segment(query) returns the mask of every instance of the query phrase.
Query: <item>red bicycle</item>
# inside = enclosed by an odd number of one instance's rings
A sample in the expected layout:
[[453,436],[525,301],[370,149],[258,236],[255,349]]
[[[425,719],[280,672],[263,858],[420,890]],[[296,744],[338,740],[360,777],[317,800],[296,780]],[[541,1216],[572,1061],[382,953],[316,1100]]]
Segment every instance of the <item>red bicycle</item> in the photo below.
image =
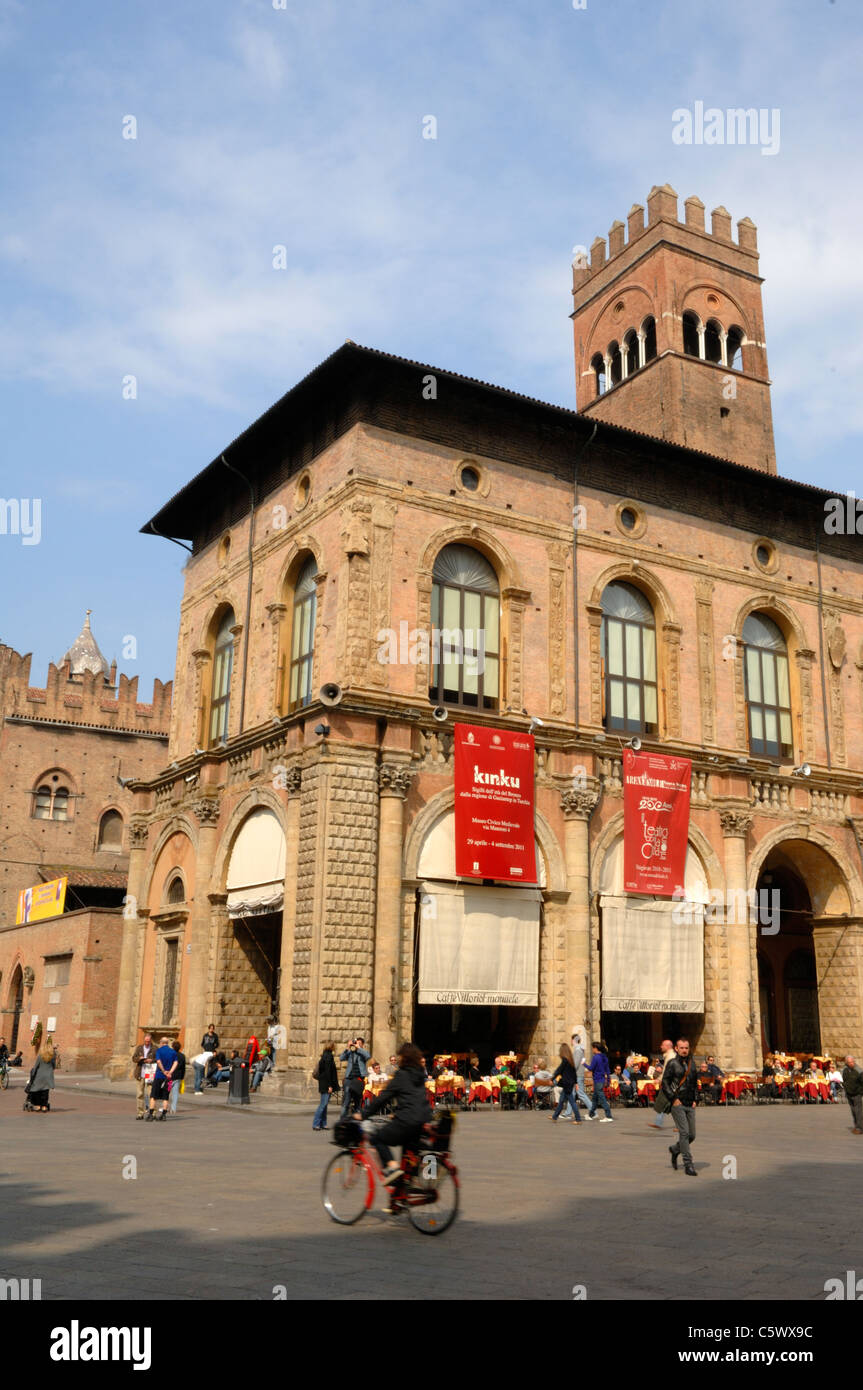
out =
[[[422,1234],[439,1235],[451,1226],[457,1214],[459,1202],[458,1171],[449,1156],[449,1146],[456,1116],[446,1110],[425,1127],[417,1150],[404,1153],[399,1177],[387,1187],[390,1198],[389,1212],[407,1214],[412,1226]],[[373,1205],[376,1180],[382,1180],[383,1175],[376,1151],[355,1121],[345,1121],[336,1126],[335,1139],[343,1147],[327,1164],[322,1181],[322,1202],[331,1219],[342,1225],[354,1225]]]

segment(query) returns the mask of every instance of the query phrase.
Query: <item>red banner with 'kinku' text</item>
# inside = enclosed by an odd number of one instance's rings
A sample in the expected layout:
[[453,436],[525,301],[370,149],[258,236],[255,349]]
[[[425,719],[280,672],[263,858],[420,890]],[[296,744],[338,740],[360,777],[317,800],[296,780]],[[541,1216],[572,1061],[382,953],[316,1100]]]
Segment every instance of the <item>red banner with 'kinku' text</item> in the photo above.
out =
[[484,727],[455,724],[454,729],[456,874],[461,877],[484,878],[531,884],[536,884],[534,809],[534,741],[532,736]]
[[624,891],[670,897],[683,888],[690,813],[691,760],[651,753],[640,754],[626,748],[623,753],[624,817]]

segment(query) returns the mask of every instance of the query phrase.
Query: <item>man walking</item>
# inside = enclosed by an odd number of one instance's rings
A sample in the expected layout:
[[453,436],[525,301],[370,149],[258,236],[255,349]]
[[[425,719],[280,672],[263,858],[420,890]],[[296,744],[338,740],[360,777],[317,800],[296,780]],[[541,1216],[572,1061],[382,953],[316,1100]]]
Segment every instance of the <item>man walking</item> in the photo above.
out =
[[156,1102],[161,1099],[162,1105],[158,1120],[164,1121],[167,1116],[171,1087],[177,1064],[177,1055],[172,1046],[168,1037],[163,1037],[155,1054],[156,1072],[151,1089],[149,1108],[146,1119],[152,1121],[156,1119]]
[[[650,1122],[650,1127],[661,1129],[670,1106],[660,1086],[657,1091],[653,1104],[655,1119]],[[667,1039],[661,1042],[660,1047],[662,1055],[663,1068],[675,1054],[672,1042]]]
[[145,1072],[148,1074],[153,1065],[155,1056],[155,1048],[150,1034],[146,1032],[142,1043],[135,1047],[132,1056],[133,1073],[136,1084],[137,1113],[136,1118],[142,1121],[145,1117],[146,1085]]
[[697,1087],[697,1075],[687,1039],[679,1039],[674,1054],[664,1067],[662,1081],[662,1090],[670,1105],[671,1115],[677,1129],[678,1137],[676,1143],[669,1147],[672,1167],[677,1171],[678,1157],[683,1156],[685,1174],[692,1176],[698,1176],[692,1161],[690,1145],[695,1139],[695,1118],[693,1108]]
[[863,1072],[857,1065],[852,1055],[847,1055],[845,1059],[846,1064],[842,1072],[842,1081],[848,1103],[851,1109],[854,1121],[853,1133],[859,1135],[863,1133]]
[[181,1048],[180,1040],[178,1039],[173,1046],[177,1057],[177,1064],[174,1073],[170,1093],[169,1108],[172,1115],[176,1115],[181,1083],[184,1081],[187,1063],[187,1059]]
[[593,1121],[596,1117],[596,1110],[599,1103],[603,1106],[605,1114],[600,1123],[613,1122],[609,1102],[605,1094],[604,1087],[610,1083],[610,1070],[607,1055],[601,1044],[597,1042],[592,1042],[593,1055],[586,1068],[591,1071],[593,1080],[593,1094],[587,1119]]
[[370,1055],[364,1048],[364,1038],[358,1037],[349,1043],[348,1047],[340,1056],[340,1060],[347,1063],[344,1081],[344,1095],[341,1116],[343,1119],[350,1110],[362,1110],[364,1081],[367,1071],[367,1065]]

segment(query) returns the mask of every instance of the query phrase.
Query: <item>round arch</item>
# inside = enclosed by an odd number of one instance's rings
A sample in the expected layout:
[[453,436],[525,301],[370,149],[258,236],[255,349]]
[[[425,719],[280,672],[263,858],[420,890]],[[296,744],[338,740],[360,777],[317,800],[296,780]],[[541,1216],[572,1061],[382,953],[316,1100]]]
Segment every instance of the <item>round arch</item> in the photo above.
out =
[[607,568],[598,576],[588,601],[589,605],[598,609],[601,605],[602,595],[609,584],[618,581],[624,581],[641,590],[659,612],[657,616],[664,622],[676,623],[676,619],[668,590],[660,580],[641,564],[635,566],[630,562],[617,562]]
[[[604,346],[600,346],[600,340],[607,339],[609,334],[616,335],[619,325],[613,329],[610,322],[606,323],[606,318],[615,303],[627,295],[635,301],[626,315],[622,316],[620,322],[626,324],[621,334],[632,328],[637,332],[646,316],[655,316],[653,297],[644,285],[631,281],[609,293],[594,315],[585,338],[586,345],[583,356],[584,361],[589,361],[595,351],[604,352]],[[645,307],[639,307],[642,300]]]
[[170,839],[177,834],[183,835],[190,843],[193,862],[197,844],[197,831],[190,819],[181,813],[172,817],[162,828],[150,854],[142,883],[141,902],[148,903],[163,850]]
[[[431,832],[446,816],[454,814],[455,800],[455,787],[449,787],[437,794],[425,805],[412,822],[406,836],[403,857],[403,878],[409,881],[415,881],[420,877],[419,868],[422,850]],[[565,860],[555,833],[545,816],[537,809],[535,819],[535,832],[545,869],[545,891],[566,891]]]
[[242,798],[230,816],[217,848],[211,882],[219,884],[217,892],[225,893],[231,856],[239,834],[244,824],[252,812],[259,809],[268,809],[275,814],[282,832],[286,836],[285,806],[275,793],[263,788],[255,788]]
[[293,583],[304,558],[309,557],[314,559],[318,574],[324,574],[322,547],[317,539],[307,533],[302,533],[292,539],[285,558],[279,570],[275,591],[281,602]]
[[[679,300],[679,312],[681,316],[687,310],[697,313],[702,322],[706,322],[705,315],[701,314],[692,301],[701,294],[714,294],[720,298],[718,309],[711,305],[707,317],[713,316],[719,319],[726,332],[735,321],[744,332],[745,338],[749,339],[749,331],[748,318],[739,299],[725,289],[713,283],[704,281],[696,281],[687,286],[683,291]],[[731,317],[726,323],[722,303],[733,305],[737,316],[736,320]]]
[[762,611],[774,619],[780,627],[787,642],[797,650],[807,648],[807,642],[801,619],[785,601],[770,593],[764,593],[750,597],[738,608],[732,633],[741,640],[744,622],[753,612]]
[[436,532],[426,546],[419,562],[418,574],[430,583],[436,555],[449,544],[460,543],[473,547],[486,557],[496,570],[501,590],[508,588],[524,588],[523,580],[517,564],[511,553],[491,532],[480,526],[466,523],[451,526]]
[[212,597],[207,609],[206,616],[200,620],[198,628],[198,641],[194,644],[197,649],[207,649],[213,641],[222,617],[227,609],[233,611],[236,622],[240,621],[238,616],[243,610],[243,601],[232,593],[231,588],[219,588],[216,594]]
[[793,868],[803,881],[810,896],[814,917],[857,915],[863,914],[863,883],[849,858],[829,833],[815,826],[782,825],[759,841],[749,861],[748,888],[755,891],[765,862],[773,850],[793,845]]
[[[723,893],[725,882],[724,868],[710,841],[701,829],[690,821],[688,833],[687,862],[691,850],[697,858],[704,873],[707,891]],[[622,845],[624,817],[622,810],[609,819],[594,844],[591,855],[591,881],[594,889],[598,889],[603,868],[607,858],[614,850],[618,842]]]

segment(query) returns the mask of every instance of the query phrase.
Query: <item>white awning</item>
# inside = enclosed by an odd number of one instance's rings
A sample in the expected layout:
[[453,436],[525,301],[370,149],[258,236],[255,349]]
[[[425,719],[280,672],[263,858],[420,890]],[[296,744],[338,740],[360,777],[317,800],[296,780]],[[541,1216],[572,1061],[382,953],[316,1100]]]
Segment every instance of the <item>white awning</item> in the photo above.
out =
[[643,898],[602,896],[600,900],[601,913],[602,1009],[606,1011],[704,1013],[704,911],[701,903],[658,901]]
[[232,850],[227,877],[227,910],[230,917],[255,916],[281,910],[283,904],[285,864],[285,838],[279,819],[271,809],[261,807],[252,812],[243,823]]
[[541,893],[536,889],[500,888],[484,886],[462,886],[425,882],[421,894],[418,997],[419,1004],[498,1005],[538,1005],[539,933]]

